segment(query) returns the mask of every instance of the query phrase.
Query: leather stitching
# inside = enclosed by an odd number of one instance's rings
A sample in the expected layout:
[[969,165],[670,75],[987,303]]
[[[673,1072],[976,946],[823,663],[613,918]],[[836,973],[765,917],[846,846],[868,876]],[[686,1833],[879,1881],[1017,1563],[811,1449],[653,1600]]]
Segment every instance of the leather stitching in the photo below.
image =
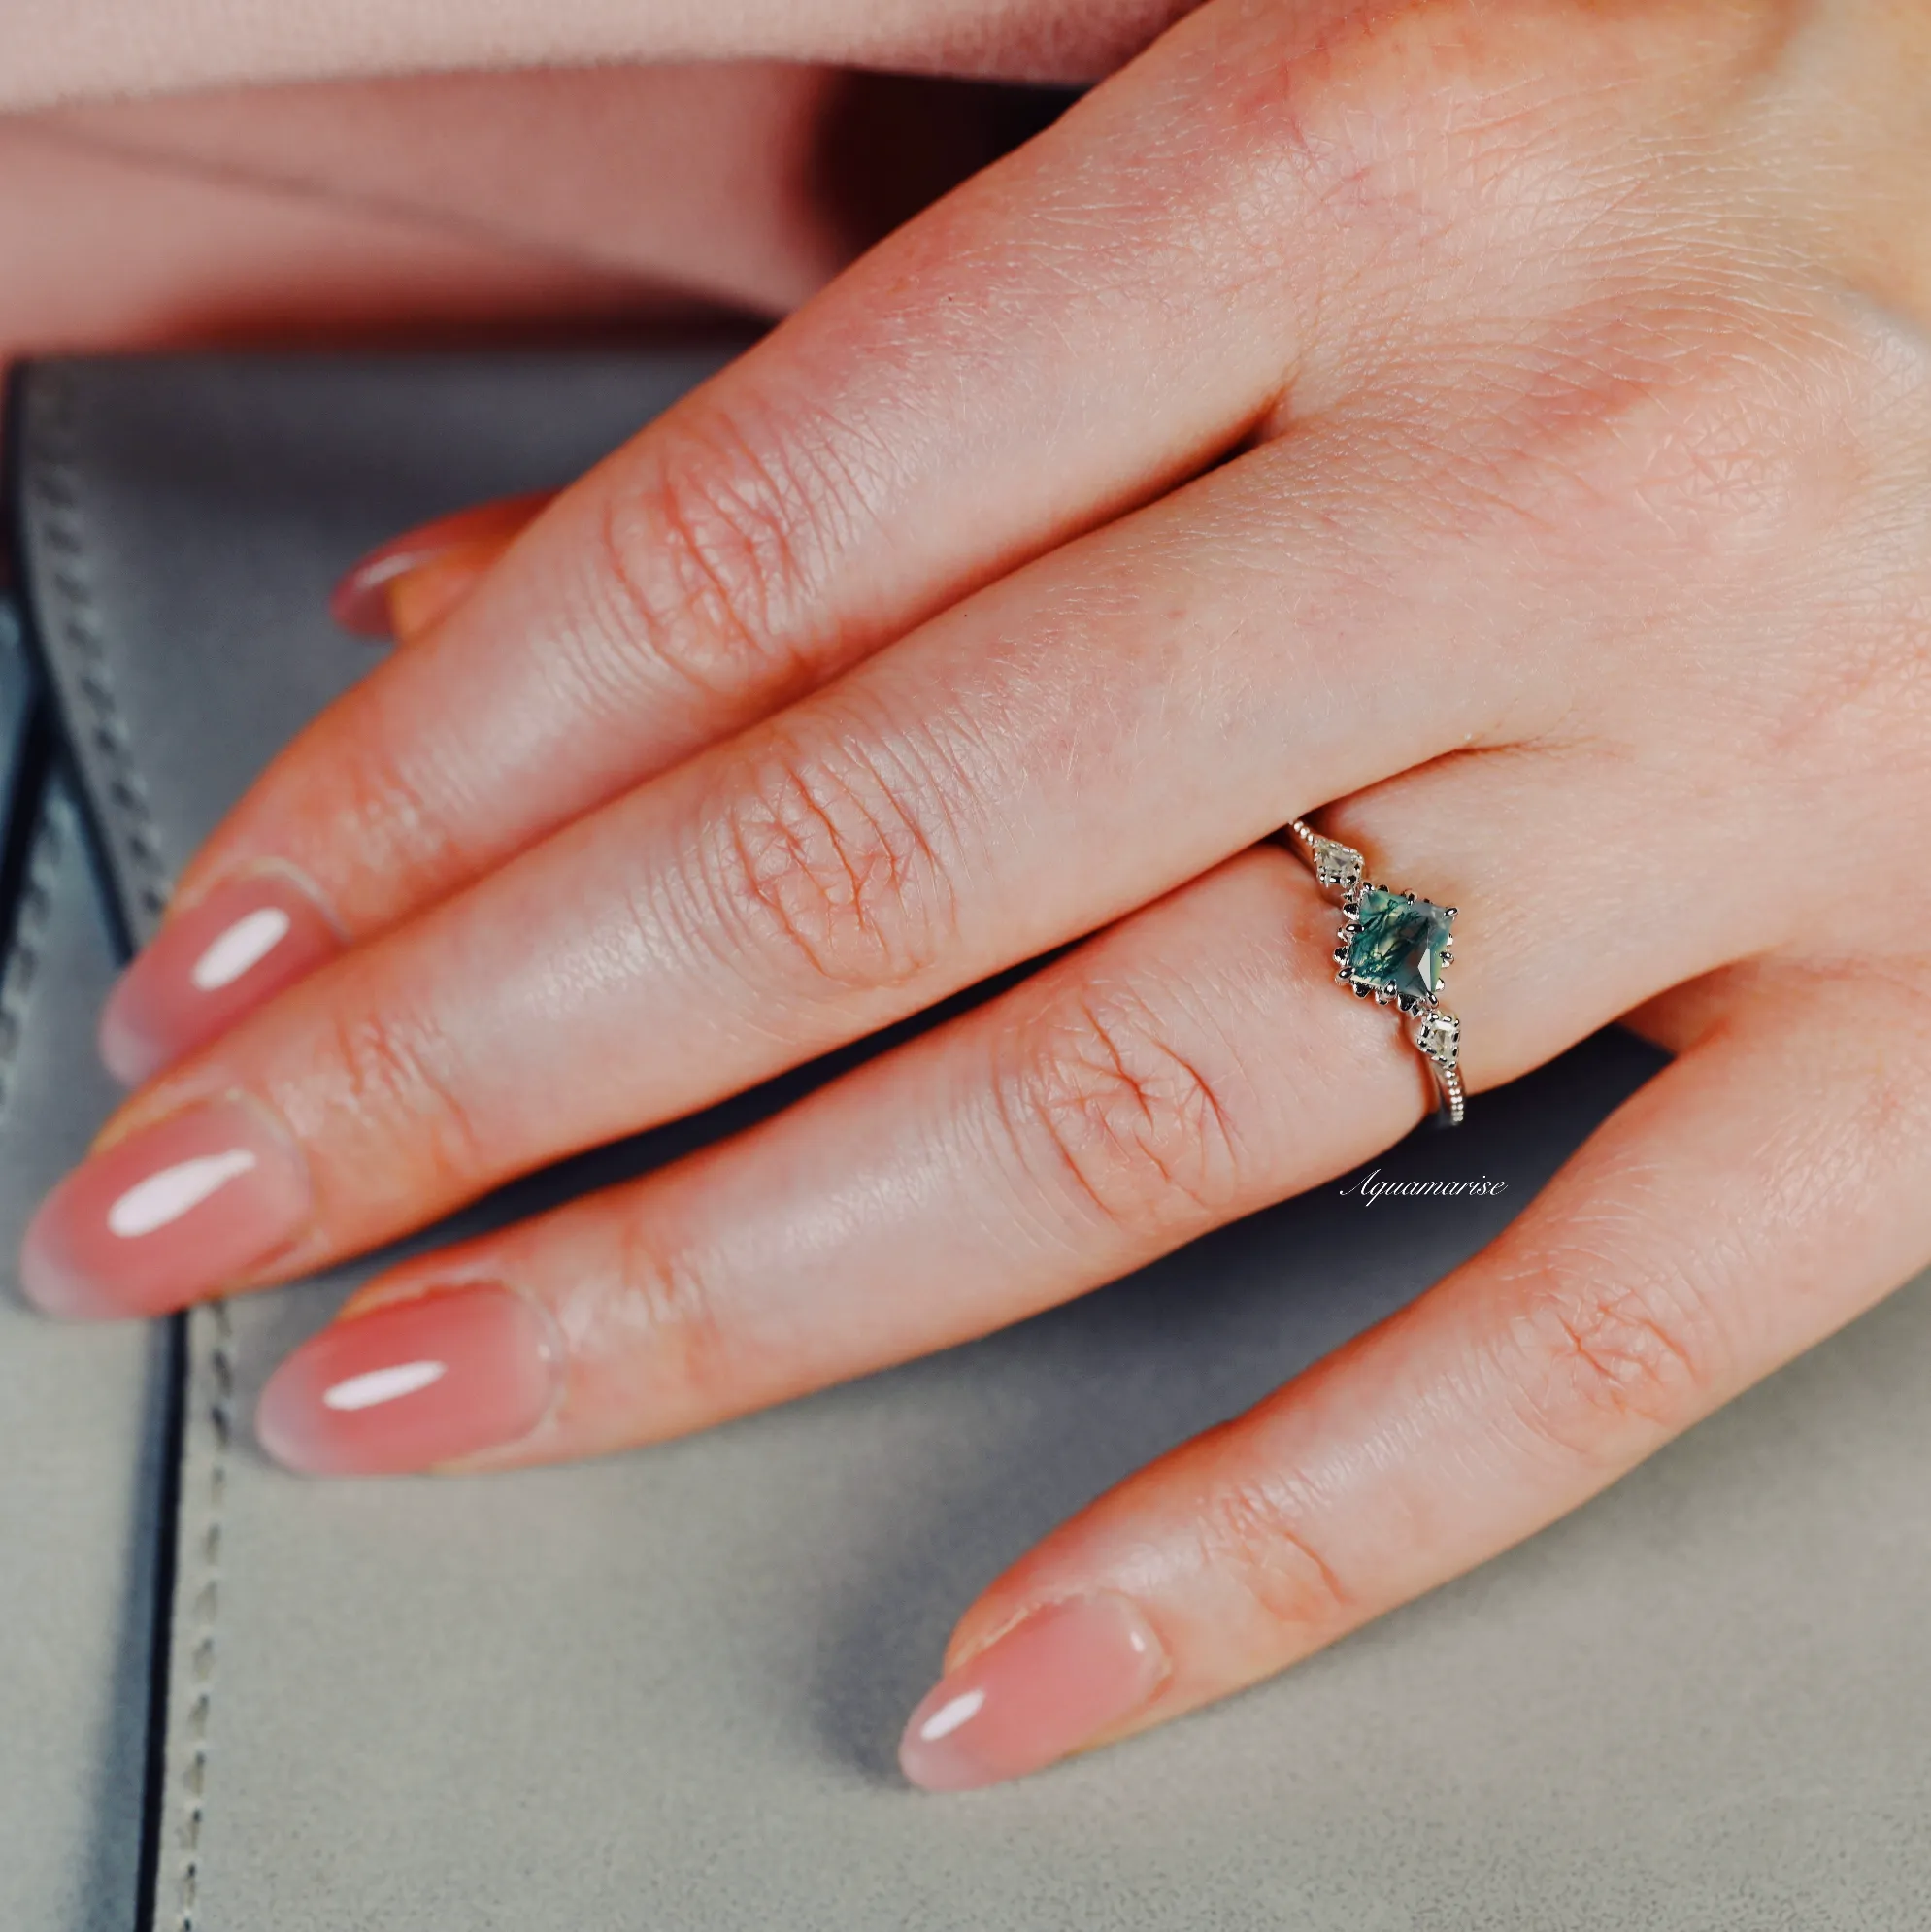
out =
[[0,1116],[6,1114],[13,1092],[13,1075],[34,983],[40,970],[41,952],[52,910],[52,880],[61,852],[61,833],[51,814],[44,814],[36,830],[26,879],[22,885],[12,949],[0,983]]
[[[181,1596],[193,1589],[187,1625],[180,1641],[185,1644],[189,1700],[181,1727],[187,1754],[176,1788],[182,1812],[176,1842],[181,1855],[176,1874],[175,1932],[195,1932],[201,1877],[202,1836],[206,1813],[210,1741],[216,1671],[225,1494],[233,1423],[234,1370],[231,1316],[226,1301],[215,1301],[191,1320],[205,1329],[208,1342],[204,1385],[208,1393],[203,1415],[209,1435],[206,1475],[200,1504],[204,1516],[190,1549],[197,1565],[193,1581],[183,1577]],[[190,1553],[186,1523],[180,1526],[184,1554]]]
[[77,433],[73,390],[60,370],[43,371],[34,389],[35,458],[25,466],[28,494],[37,509],[36,532],[46,550],[52,587],[59,593],[56,629],[73,673],[73,683],[87,712],[85,740],[103,773],[102,805],[112,808],[115,831],[126,860],[130,885],[148,925],[165,911],[170,882],[154,817],[131,751],[131,736],[120,712],[112,667],[86,564],[86,539],[75,448]]
[[[53,629],[84,718],[69,717],[100,778],[94,796],[108,835],[119,850],[124,888],[135,900],[133,924],[148,930],[165,911],[171,883],[158,831],[120,708],[104,629],[94,598],[77,451],[76,399],[62,371],[41,370],[30,394],[25,484],[55,599]],[[189,1431],[183,1442],[183,1516],[174,1528],[182,1560],[170,1636],[172,1681],[189,1693],[177,1729],[178,1698],[169,1699],[168,1782],[163,1789],[160,1844],[177,1849],[173,1932],[195,1932],[200,1892],[220,1592],[223,1516],[233,1426],[234,1365],[232,1322],[226,1302],[216,1301],[189,1317],[191,1336],[206,1346],[190,1349],[188,1374]],[[194,1505],[193,1463],[206,1459],[197,1504],[202,1516],[191,1546],[185,1511]],[[198,1452],[192,1419],[197,1416],[206,1431],[206,1449]],[[185,1761],[175,1776],[179,1752],[184,1746]]]

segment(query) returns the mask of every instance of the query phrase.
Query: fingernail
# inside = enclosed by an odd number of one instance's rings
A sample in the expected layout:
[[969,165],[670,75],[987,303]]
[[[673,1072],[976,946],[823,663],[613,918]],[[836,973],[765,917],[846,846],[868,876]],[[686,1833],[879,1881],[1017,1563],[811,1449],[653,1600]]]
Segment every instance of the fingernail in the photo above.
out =
[[249,1012],[340,953],[345,946],[315,891],[293,869],[275,864],[252,870],[216,887],[169,921],[118,981],[104,1008],[98,1031],[99,1054],[111,1074],[126,1085],[138,1085],[229,1028]]
[[[496,500],[419,526],[377,548],[352,565],[336,585],[329,604],[337,625],[354,634],[376,638],[415,634],[434,619],[432,595],[425,586],[418,610],[405,596],[403,612],[396,611],[398,587],[414,575],[433,569],[445,575],[443,593],[449,609],[554,496],[548,492]],[[398,614],[406,619],[407,629],[397,623]]]
[[387,587],[386,604],[390,633],[398,644],[407,644],[427,634],[465,602],[507,549],[506,542],[465,547],[395,579]]
[[298,1149],[261,1110],[240,1097],[225,1097],[185,1109],[103,1149],[67,1177],[44,1201],[28,1227],[21,1252],[21,1285],[28,1299],[48,1314],[72,1318],[134,1316],[166,1312],[227,1283],[291,1242],[312,1215],[308,1175]]
[[485,1285],[441,1290],[339,1321],[308,1341],[278,1368],[263,1390],[256,1416],[257,1438],[268,1454],[290,1469],[310,1475],[369,1475],[414,1472],[516,1442],[533,1432],[549,1409],[557,1372],[549,1333],[539,1311],[511,1289]]
[[1117,1595],[1102,1594],[1065,1600],[1034,1613],[944,1679],[915,1710],[900,1743],[900,1764],[909,1782],[930,1791],[958,1791],[990,1784],[1034,1772],[1079,1749],[1142,1710],[1168,1674],[1168,1661],[1154,1633],[1132,1602]]

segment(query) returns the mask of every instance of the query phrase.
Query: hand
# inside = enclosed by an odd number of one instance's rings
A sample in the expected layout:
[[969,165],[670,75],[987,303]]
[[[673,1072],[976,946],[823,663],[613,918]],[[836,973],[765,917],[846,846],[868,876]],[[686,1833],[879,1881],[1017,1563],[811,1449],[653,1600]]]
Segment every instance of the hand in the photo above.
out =
[[114,1009],[122,1059],[201,1044],[132,1101],[34,1225],[26,1281],[58,1313],[133,1315],[292,1275],[401,1234],[540,1162],[687,1112],[1059,946],[1050,965],[737,1138],[640,1182],[387,1272],[276,1375],[259,1420],[272,1451],[311,1471],[507,1467],[661,1439],[1010,1322],[1363,1160],[1414,1124],[1429,1096],[1395,1018],[1333,983],[1334,915],[1270,832],[1313,809],[1386,881],[1461,908],[1450,993],[1477,1094],[1624,1015],[1678,1052],[1492,1248],[1266,1403],[1123,1482],[1017,1563],[966,1615],[903,1755],[922,1784],[982,1783],[1164,1719],[1262,1677],[1530,1533],[1886,1291],[1930,1255],[1931,654],[1931,34],[1922,16],[1865,4],[1422,5],[1388,15],[1213,0],[1050,130],[881,247],[726,374],[543,512],[480,583],[293,746],[213,842]]

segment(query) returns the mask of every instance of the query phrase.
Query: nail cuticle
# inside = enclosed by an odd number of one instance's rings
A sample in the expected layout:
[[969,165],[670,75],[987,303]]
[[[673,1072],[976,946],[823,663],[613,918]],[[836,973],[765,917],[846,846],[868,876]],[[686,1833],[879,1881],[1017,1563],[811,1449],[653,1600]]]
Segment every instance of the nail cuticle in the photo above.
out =
[[226,888],[265,879],[281,879],[300,892],[345,947],[350,943],[350,935],[319,884],[305,869],[292,861],[273,854],[249,859],[198,884],[191,894],[179,896],[168,903],[160,930],[193,911]]
[[423,1292],[427,1295],[449,1291],[459,1286],[490,1287],[514,1296],[534,1318],[538,1339],[535,1352],[548,1378],[549,1391],[541,1414],[525,1433],[468,1454],[431,1464],[428,1473],[459,1475],[494,1467],[502,1456],[515,1454],[551,1435],[559,1425],[570,1388],[568,1346],[553,1308],[519,1282],[489,1276],[465,1282],[445,1282]]

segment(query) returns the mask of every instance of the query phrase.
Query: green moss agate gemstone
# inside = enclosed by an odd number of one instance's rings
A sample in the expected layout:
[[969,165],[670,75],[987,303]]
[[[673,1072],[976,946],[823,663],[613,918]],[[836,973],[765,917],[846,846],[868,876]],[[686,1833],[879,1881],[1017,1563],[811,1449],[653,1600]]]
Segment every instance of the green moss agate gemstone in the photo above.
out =
[[1371,884],[1361,892],[1357,922],[1348,936],[1346,970],[1350,980],[1379,990],[1384,988],[1402,1000],[1431,1000],[1442,983],[1442,951],[1451,930],[1451,914],[1442,907]]

